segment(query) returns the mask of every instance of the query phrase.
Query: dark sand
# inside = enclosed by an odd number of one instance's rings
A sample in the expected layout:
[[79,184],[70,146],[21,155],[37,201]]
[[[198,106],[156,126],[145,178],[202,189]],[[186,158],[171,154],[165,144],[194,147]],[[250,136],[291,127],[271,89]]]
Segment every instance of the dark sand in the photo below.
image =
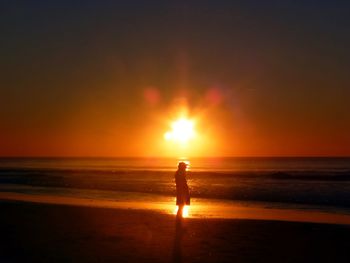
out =
[[177,224],[174,216],[147,211],[97,208],[57,205],[37,204],[18,202],[0,202],[1,211],[0,224],[1,232],[0,262],[331,262],[350,262],[350,226],[254,220],[183,219],[182,225]]

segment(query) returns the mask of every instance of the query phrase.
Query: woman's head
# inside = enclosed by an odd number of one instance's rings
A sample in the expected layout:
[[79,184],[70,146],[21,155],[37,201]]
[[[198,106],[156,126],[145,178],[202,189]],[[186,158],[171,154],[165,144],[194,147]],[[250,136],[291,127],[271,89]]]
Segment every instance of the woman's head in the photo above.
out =
[[188,165],[184,162],[179,162],[178,165],[178,169],[181,170],[186,170],[187,166]]

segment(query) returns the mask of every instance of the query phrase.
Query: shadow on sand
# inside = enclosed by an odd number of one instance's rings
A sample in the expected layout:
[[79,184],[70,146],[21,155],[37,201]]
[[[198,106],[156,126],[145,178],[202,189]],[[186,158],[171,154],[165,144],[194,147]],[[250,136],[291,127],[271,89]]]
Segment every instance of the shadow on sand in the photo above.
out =
[[182,213],[178,213],[176,217],[175,226],[175,236],[173,250],[173,261],[171,262],[177,263],[181,263],[182,261],[182,240],[185,233],[185,230],[183,224],[184,223],[183,220]]

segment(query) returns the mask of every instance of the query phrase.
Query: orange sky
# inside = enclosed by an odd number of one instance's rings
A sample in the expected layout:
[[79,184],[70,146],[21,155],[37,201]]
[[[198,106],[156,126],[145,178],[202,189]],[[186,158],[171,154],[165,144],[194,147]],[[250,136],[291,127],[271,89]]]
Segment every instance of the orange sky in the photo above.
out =
[[[341,122],[337,119],[323,118],[317,119],[310,113],[283,116],[283,108],[276,110],[276,114],[272,116],[255,108],[259,103],[253,89],[249,95],[245,94],[238,107],[231,109],[226,100],[230,100],[229,95],[219,95],[219,88],[208,89],[207,94],[193,106],[183,97],[174,100],[170,103],[161,103],[162,97],[160,93],[157,102],[153,102],[143,93],[136,94],[138,103],[136,108],[127,111],[119,110],[115,113],[101,102],[86,101],[77,106],[77,110],[73,111],[63,119],[50,120],[50,125],[46,126],[44,117],[51,118],[45,114],[37,120],[11,122],[4,130],[2,126],[0,155],[5,156],[184,156],[188,157],[195,156],[345,156],[350,155],[349,122]],[[185,147],[175,143],[169,144],[164,138],[164,133],[169,130],[171,121],[176,120],[181,112],[178,107],[184,107],[188,109],[187,116],[196,120],[196,137],[188,142]],[[154,93],[158,89],[153,87]]]
[[[350,25],[347,4],[328,4],[318,5],[289,3],[284,5],[277,3],[263,4],[259,0],[241,4],[225,1],[197,5],[193,3],[134,5],[116,3],[90,3],[93,8],[83,1],[78,5],[60,2],[53,6],[45,1],[39,1],[35,4],[25,4],[20,8],[7,3],[1,23],[7,25],[0,48],[2,78],[0,85],[0,156],[262,156],[350,156],[350,81],[348,76],[350,35],[346,30]],[[198,136],[185,148],[167,143],[163,137],[171,121],[177,118],[181,108],[186,108],[188,118],[197,120],[196,129]]]

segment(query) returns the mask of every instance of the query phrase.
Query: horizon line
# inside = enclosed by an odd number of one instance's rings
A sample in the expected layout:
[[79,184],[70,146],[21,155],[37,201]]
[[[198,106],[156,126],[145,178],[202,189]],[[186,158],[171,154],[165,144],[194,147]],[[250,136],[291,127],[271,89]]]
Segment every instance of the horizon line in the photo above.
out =
[[195,159],[206,158],[211,159],[218,158],[216,159],[225,158],[350,158],[350,155],[288,155],[278,156],[274,155],[268,156],[263,155],[253,156],[242,155],[242,156],[235,155],[231,156],[193,156],[189,157],[167,156],[162,156],[164,157],[158,156],[41,156],[37,156],[33,155],[33,156],[28,155],[24,156],[1,156],[0,154],[0,159],[29,159],[33,158],[42,159],[60,159],[58,158],[65,159],[124,159],[122,158],[129,159],[175,159],[191,159],[191,158]]

